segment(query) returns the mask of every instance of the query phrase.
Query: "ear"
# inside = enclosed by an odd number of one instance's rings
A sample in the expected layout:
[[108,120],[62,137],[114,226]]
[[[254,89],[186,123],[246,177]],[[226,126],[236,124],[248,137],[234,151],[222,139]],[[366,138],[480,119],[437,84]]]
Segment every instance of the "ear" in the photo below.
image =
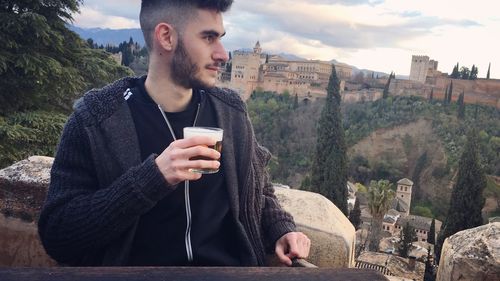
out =
[[172,25],[165,23],[159,23],[155,28],[155,33],[154,33],[156,41],[160,47],[167,51],[171,51],[175,49],[175,46],[177,38],[177,34],[175,30]]

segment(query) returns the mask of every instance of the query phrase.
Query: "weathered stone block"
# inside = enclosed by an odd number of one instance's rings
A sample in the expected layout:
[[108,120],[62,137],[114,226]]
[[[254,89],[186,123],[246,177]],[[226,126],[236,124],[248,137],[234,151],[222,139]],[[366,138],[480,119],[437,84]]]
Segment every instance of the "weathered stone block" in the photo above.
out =
[[298,230],[306,234],[311,240],[311,246],[310,257],[306,260],[320,267],[328,267],[339,268],[354,267],[354,259],[355,229],[348,219],[333,203],[323,196],[316,193],[291,189],[276,188],[276,195],[282,207],[293,215],[297,225]]
[[0,210],[4,215],[0,215],[0,266],[49,266],[56,264],[45,252],[40,242],[37,230],[36,222],[45,199],[50,177],[50,169],[54,158],[39,156],[34,156],[16,163],[4,169],[0,170]]
[[496,281],[500,280],[500,223],[496,222],[459,232],[447,238],[443,245],[437,277],[436,281],[452,281],[450,280],[473,281],[479,280],[486,281]]
[[0,211],[8,217],[15,217],[20,218],[25,221],[37,221],[42,206],[45,200],[50,177],[50,171],[54,158],[41,156],[33,156],[18,162],[6,168],[0,170]]

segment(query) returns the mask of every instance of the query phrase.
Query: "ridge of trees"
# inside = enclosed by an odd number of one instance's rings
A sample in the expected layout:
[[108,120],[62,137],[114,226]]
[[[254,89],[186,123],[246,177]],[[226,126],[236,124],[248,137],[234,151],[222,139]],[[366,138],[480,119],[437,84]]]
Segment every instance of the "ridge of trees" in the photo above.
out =
[[[466,104],[463,119],[457,119],[458,106],[455,102],[444,108],[441,101],[435,100],[431,103],[421,97],[390,96],[385,100],[381,99],[376,101],[352,104],[342,104],[343,124],[347,148],[353,146],[362,139],[368,136],[377,129],[388,128],[414,122],[422,118],[430,120],[434,132],[439,138],[444,148],[447,160],[445,165],[434,168],[430,175],[437,180],[452,178],[458,165],[458,160],[465,144],[465,133],[468,126],[475,126],[478,131],[478,141],[481,164],[487,174],[500,176],[500,112],[494,107]],[[294,110],[294,99],[288,94],[263,93],[257,91],[247,102],[249,113],[253,123],[257,139],[273,153],[270,168],[270,174],[273,181],[285,183],[293,187],[307,189],[311,184],[310,169],[316,145],[316,127],[324,99],[309,103],[305,98],[299,98],[299,107]],[[381,158],[371,164],[363,155],[353,154],[349,158],[348,174],[351,181],[366,184],[375,179],[387,179],[391,182],[396,182],[408,172],[405,167],[389,159]],[[412,210],[419,214],[444,220],[448,206],[446,199],[448,195],[441,194],[439,203],[424,197]],[[485,195],[500,198],[500,192],[493,182],[485,191]],[[402,146],[411,149],[415,145],[410,137],[401,136]]]
[[[478,75],[478,68],[477,68],[474,63],[471,68],[465,67],[466,66],[459,67],[459,63],[457,61],[457,63],[454,67],[451,74],[449,76],[450,78],[468,80],[476,80]],[[487,79],[489,79],[489,75],[487,75]]]

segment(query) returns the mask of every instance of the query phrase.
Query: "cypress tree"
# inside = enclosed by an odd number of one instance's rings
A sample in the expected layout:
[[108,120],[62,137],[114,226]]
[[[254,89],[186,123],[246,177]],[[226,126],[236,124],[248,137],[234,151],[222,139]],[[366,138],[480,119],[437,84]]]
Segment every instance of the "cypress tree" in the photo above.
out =
[[475,65],[473,65],[470,72],[469,80],[473,80],[477,79],[478,69]]
[[386,99],[388,97],[389,93],[389,89],[391,81],[391,80],[393,77],[393,73],[392,71],[385,85],[383,92],[383,99]]
[[436,236],[435,229],[435,220],[433,217],[430,228],[428,235],[427,242],[430,244],[435,244],[435,234]]
[[457,113],[457,117],[460,119],[464,119],[465,115],[465,109],[464,96],[464,92],[463,90],[459,97],[457,101],[458,106]]
[[460,77],[459,67],[459,63],[457,61],[457,63],[454,67],[451,75],[449,76],[452,78],[456,79]]
[[444,93],[443,102],[444,105],[447,105],[448,101],[448,95],[449,89],[449,85],[447,85],[447,86]]
[[414,184],[412,190],[412,198],[413,198],[417,201],[418,201],[423,198],[420,184],[420,180],[421,174],[424,169],[427,165],[428,159],[427,155],[427,151],[426,151],[420,155],[416,162],[416,164],[413,172],[412,179],[414,180]]
[[426,262],[425,264],[424,281],[433,281],[435,280],[434,271],[434,266],[430,247],[428,247],[428,252]]
[[354,206],[349,215],[349,221],[352,223],[356,230],[358,230],[361,223],[361,213],[359,199],[356,199],[355,202]]
[[433,89],[432,87],[429,97],[429,102],[431,102],[432,104],[433,100]]
[[406,258],[408,257],[410,251],[413,244],[411,243],[417,239],[414,227],[409,224],[409,222],[406,222],[406,223],[401,231],[400,236],[400,240],[398,244],[398,251],[400,256]]
[[298,96],[296,92],[294,99],[293,108],[293,109],[297,109],[299,107]]
[[321,113],[317,129],[317,141],[315,157],[313,161],[312,170],[312,182],[311,191],[320,193],[333,202],[346,216],[348,215],[347,200],[347,163],[346,146],[342,121],[342,115],[340,109],[341,96],[340,95],[340,83],[336,73],[335,67],[332,63],[332,69],[327,88],[327,95],[326,102]]
[[490,79],[490,69],[491,63],[489,63],[488,69],[486,77],[486,79]]
[[448,97],[447,104],[451,104],[452,100],[453,88],[453,81],[450,82]]
[[486,186],[486,179],[479,163],[477,136],[476,130],[472,129],[467,136],[467,141],[459,163],[458,174],[456,183],[453,188],[451,196],[450,205],[446,219],[440,232],[435,247],[435,255],[437,263],[440,257],[440,253],[444,240],[448,237],[460,231],[482,225],[483,221],[481,211],[484,205],[483,191]]

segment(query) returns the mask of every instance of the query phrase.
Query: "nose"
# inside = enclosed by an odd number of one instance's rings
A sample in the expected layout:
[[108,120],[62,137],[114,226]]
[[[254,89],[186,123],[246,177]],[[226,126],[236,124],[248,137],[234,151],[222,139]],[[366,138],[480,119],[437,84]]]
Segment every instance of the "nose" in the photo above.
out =
[[214,51],[212,55],[212,59],[216,61],[226,62],[230,59],[229,58],[228,54],[223,45],[221,41],[218,41],[218,44],[216,44]]

